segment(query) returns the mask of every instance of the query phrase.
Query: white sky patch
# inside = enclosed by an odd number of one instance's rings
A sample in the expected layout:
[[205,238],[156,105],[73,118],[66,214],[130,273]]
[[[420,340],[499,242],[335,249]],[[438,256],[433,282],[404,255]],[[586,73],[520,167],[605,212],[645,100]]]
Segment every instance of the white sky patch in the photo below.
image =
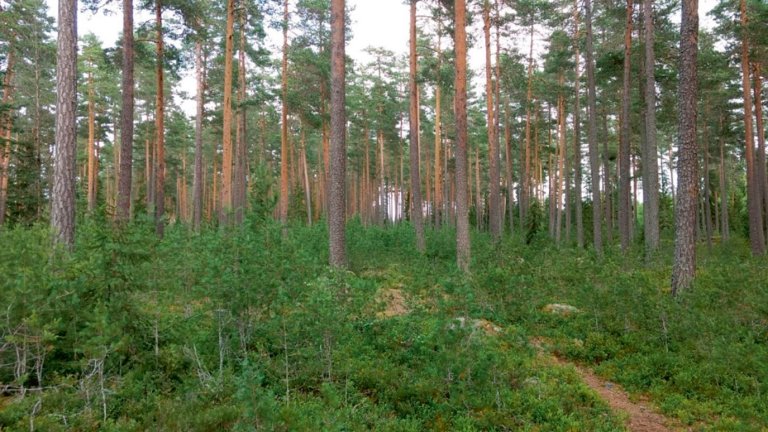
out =
[[[378,47],[387,49],[400,56],[404,55],[408,52],[409,32],[409,7],[404,0],[347,0],[350,12],[352,38],[347,47],[347,55],[361,63],[366,63],[373,60],[364,50],[369,47]],[[80,10],[78,16],[78,33],[82,36],[90,31],[98,36],[105,48],[114,47],[122,29],[122,12],[119,8],[110,12],[101,12],[93,13]],[[481,19],[477,19],[474,27],[467,30],[475,36],[475,44],[469,51],[469,65],[475,73],[475,87],[482,93],[479,86],[483,86],[484,78],[482,73],[485,65]],[[183,71],[179,90],[186,92],[191,98],[180,102],[183,110],[189,115],[193,115],[195,111],[194,100],[195,84],[192,70]],[[717,0],[700,0],[699,7],[700,23],[703,28],[713,29],[714,21],[706,14],[714,7]],[[267,44],[278,55],[282,44],[280,32],[268,31]],[[153,18],[153,13],[136,9],[134,22],[136,26]],[[513,41],[512,45],[517,46],[522,53],[527,54],[529,41],[527,33]],[[545,35],[539,34],[535,46],[535,51],[539,53],[546,49]],[[58,0],[47,0],[50,16],[57,18]],[[426,26],[423,8],[419,8],[417,26]],[[672,19],[679,23],[679,13]],[[509,41],[502,41],[502,45],[509,44]],[[446,41],[446,47],[451,43]]]

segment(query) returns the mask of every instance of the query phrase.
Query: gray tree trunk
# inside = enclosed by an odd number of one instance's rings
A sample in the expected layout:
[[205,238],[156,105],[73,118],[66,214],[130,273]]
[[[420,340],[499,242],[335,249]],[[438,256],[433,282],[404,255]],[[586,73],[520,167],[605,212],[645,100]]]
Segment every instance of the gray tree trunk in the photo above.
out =
[[51,222],[56,241],[69,249],[73,248],[75,227],[75,193],[76,171],[76,131],[77,97],[76,89],[77,75],[77,0],[59,0],[57,62],[57,75],[56,129],[55,133],[56,147],[54,161],[54,178],[52,196]]
[[417,0],[411,0],[410,11],[410,53],[409,62],[410,72],[409,76],[410,98],[409,122],[410,128],[410,166],[412,206],[411,219],[415,228],[416,238],[416,247],[419,252],[425,252],[425,240],[422,210],[421,183],[419,165],[419,139],[420,135],[418,86],[416,81],[417,69],[417,61],[416,4]]
[[656,132],[656,103],[655,80],[654,72],[655,67],[653,8],[653,0],[644,0],[645,54],[645,102],[646,106],[645,117],[645,139],[642,157],[643,197],[644,238],[646,253],[656,252],[659,246],[659,189],[658,166]]
[[[753,126],[749,50],[749,42],[747,32],[743,30],[741,49],[742,86],[743,94],[745,138],[746,149],[745,154],[747,178],[747,193],[749,224],[749,234],[751,249],[754,256],[765,255],[765,242],[762,223],[761,202],[762,201],[755,164]],[[748,24],[746,0],[741,0],[740,4],[741,24],[744,30]]]
[[633,18],[633,0],[627,0],[624,45],[624,55],[622,105],[621,138],[620,144],[619,159],[620,170],[619,175],[619,226],[621,249],[626,252],[629,248],[631,243],[631,209],[630,198],[631,194],[630,163],[630,128],[631,116],[630,112],[631,96],[631,49]]
[[586,64],[588,84],[588,130],[589,154],[591,173],[592,202],[593,224],[593,237],[594,247],[597,254],[601,255],[603,250],[602,241],[601,209],[600,184],[600,164],[597,137],[597,119],[595,79],[595,68],[593,46],[592,13],[591,0],[585,0],[586,24]]
[[581,131],[580,84],[581,76],[579,46],[580,42],[579,11],[578,0],[574,0],[574,52],[575,63],[574,102],[573,127],[574,141],[573,148],[574,162],[574,204],[576,208],[576,227],[577,247],[584,248],[583,204],[582,199],[581,139]]
[[131,209],[132,179],[132,168],[134,112],[134,48],[133,25],[133,0],[123,0],[123,48],[122,81],[121,85],[122,95],[120,136],[120,164],[118,173],[117,212],[117,219],[124,222],[130,219]]
[[697,174],[698,168],[698,149],[696,137],[697,103],[697,66],[698,44],[698,0],[682,0],[682,6],[679,79],[679,132],[678,185],[677,202],[675,210],[676,228],[675,249],[672,279],[672,296],[689,288],[695,275],[695,267],[696,220],[699,179]]
[[197,88],[196,103],[195,136],[195,158],[193,188],[193,227],[195,231],[199,231],[202,219],[203,197],[203,185],[202,181],[203,177],[202,142],[202,123],[204,112],[204,81],[202,43],[199,39],[195,44],[195,67]]
[[345,238],[345,213],[346,193],[345,189],[346,171],[346,155],[345,132],[346,115],[345,106],[345,0],[332,0],[331,7],[331,108],[330,155],[329,214],[329,238],[330,266],[344,268],[347,264]]

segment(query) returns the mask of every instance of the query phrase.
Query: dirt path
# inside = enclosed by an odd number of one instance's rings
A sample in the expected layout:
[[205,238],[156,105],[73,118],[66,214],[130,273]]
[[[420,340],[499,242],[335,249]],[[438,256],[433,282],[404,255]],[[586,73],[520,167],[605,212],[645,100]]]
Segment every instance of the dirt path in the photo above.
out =
[[[587,368],[578,365],[556,356],[548,350],[546,340],[539,338],[534,338],[530,342],[536,349],[538,358],[547,363],[565,367],[570,366],[574,368],[584,383],[596,392],[600,398],[608,404],[613,412],[620,413],[626,416],[626,425],[628,430],[632,432],[660,432],[683,431],[687,429],[677,426],[676,422],[656,412],[651,405],[643,401],[633,402],[625,391],[618,385],[604,380]],[[380,291],[377,295],[377,303],[384,305],[384,310],[377,312],[378,318],[390,318],[407,314],[410,310],[406,297],[400,289],[391,288]],[[465,317],[458,317],[455,324],[461,327],[470,326],[476,329],[480,329],[490,336],[497,334],[501,329],[491,322],[481,319],[469,319]],[[573,313],[562,305],[554,305],[559,306],[558,313]]]
[[549,352],[542,340],[532,340],[532,344],[536,349],[540,357],[547,361],[563,366],[572,366],[586,384],[598,394],[600,398],[606,402],[614,412],[620,412],[627,416],[626,425],[630,432],[663,432],[687,430],[676,425],[676,422],[656,412],[654,408],[647,403],[642,401],[635,402],[631,400],[626,392],[618,385],[607,381],[594,374],[591,370],[560,358]]

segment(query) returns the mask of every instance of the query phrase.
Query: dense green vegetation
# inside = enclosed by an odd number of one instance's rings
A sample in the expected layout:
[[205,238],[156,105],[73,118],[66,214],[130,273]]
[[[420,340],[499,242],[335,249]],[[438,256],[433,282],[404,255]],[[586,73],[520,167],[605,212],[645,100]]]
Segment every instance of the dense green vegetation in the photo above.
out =
[[[427,254],[413,252],[413,229],[407,226],[365,228],[355,220],[348,226],[349,272],[327,269],[327,234],[324,225],[283,227],[267,220],[253,219],[231,230],[210,229],[196,235],[181,225],[170,226],[163,241],[156,238],[152,221],[139,221],[117,231],[104,221],[90,220],[81,225],[74,254],[52,253],[47,229],[12,228],[0,231],[0,302],[3,306],[0,382],[7,383],[0,398],[0,429],[9,430],[249,430],[621,430],[623,422],[581,382],[573,369],[541,360],[531,340],[542,340],[559,355],[588,366],[636,394],[649,395],[665,414],[703,430],[761,430],[768,426],[768,320],[765,260],[750,257],[747,246],[739,238],[700,252],[700,266],[694,288],[673,300],[668,291],[671,264],[668,243],[658,258],[647,262],[637,256],[610,250],[601,259],[586,251],[559,249],[542,239],[509,238],[493,247],[485,234],[475,233],[472,275],[456,270],[454,237],[451,230],[428,231]],[[547,314],[542,308],[549,303],[569,303],[582,311],[568,316]],[[401,310],[387,312],[387,291],[402,293]]]

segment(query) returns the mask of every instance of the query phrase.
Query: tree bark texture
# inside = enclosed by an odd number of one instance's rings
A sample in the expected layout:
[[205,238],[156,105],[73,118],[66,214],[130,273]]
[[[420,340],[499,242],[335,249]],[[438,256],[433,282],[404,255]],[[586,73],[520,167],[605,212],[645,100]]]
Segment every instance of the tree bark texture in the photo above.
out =
[[620,188],[619,193],[619,222],[620,242],[622,250],[626,252],[630,248],[632,223],[630,197],[631,196],[630,161],[631,114],[630,110],[631,98],[631,50],[633,19],[633,0],[626,0],[626,17],[624,43],[624,54],[623,77],[621,134],[619,157],[620,172],[619,177]]
[[411,0],[410,9],[410,49],[409,64],[410,72],[409,77],[410,99],[409,121],[410,127],[410,162],[412,209],[411,219],[413,223],[416,235],[416,247],[419,252],[424,252],[426,247],[423,220],[420,173],[419,168],[419,139],[420,135],[418,86],[416,78],[417,72],[417,57],[416,6],[417,0]]
[[585,0],[586,24],[586,62],[588,94],[588,133],[589,155],[591,174],[592,204],[593,224],[593,242],[595,250],[598,255],[602,255],[602,235],[601,212],[602,209],[600,191],[600,164],[597,137],[597,117],[596,98],[593,43],[592,16],[591,0]]
[[204,91],[205,85],[203,67],[203,49],[201,40],[197,40],[195,44],[195,68],[197,89],[196,100],[195,139],[195,156],[193,186],[193,227],[195,231],[199,231],[202,219],[203,201],[203,184],[202,125],[204,110]]
[[698,147],[696,137],[697,105],[697,67],[698,45],[698,0],[682,0],[682,11],[679,77],[679,134],[678,189],[675,213],[676,232],[674,261],[672,279],[672,294],[676,295],[690,287],[695,274],[696,215],[697,210],[699,179],[698,174]]
[[132,187],[134,112],[134,46],[133,23],[133,0],[123,0],[123,48],[121,89],[122,93],[120,135],[120,164],[118,172],[117,213],[117,220],[124,222],[130,219],[131,209]]
[[76,91],[77,71],[77,0],[59,0],[58,26],[57,65],[56,81],[57,85],[56,120],[55,141],[56,145],[54,161],[54,178],[52,196],[51,223],[56,241],[70,250],[74,245],[75,219],[76,146],[77,95]]
[[654,30],[653,15],[653,0],[644,0],[643,20],[645,29],[644,33],[645,45],[645,102],[646,106],[645,115],[645,140],[642,154],[643,202],[644,235],[645,247],[647,254],[658,250],[660,237],[659,228],[659,188],[656,125],[656,95],[655,72]]
[[164,96],[164,47],[162,21],[162,2],[157,0],[156,5],[156,26],[157,24],[156,59],[156,111],[155,115],[156,127],[156,156],[155,165],[156,169],[155,184],[155,214],[156,234],[162,238],[164,231],[165,195],[165,165],[164,126],[165,99]]
[[742,30],[741,52],[742,86],[743,94],[745,138],[745,157],[747,176],[747,193],[749,224],[749,234],[750,244],[753,255],[757,256],[765,254],[765,241],[762,223],[761,204],[762,199],[755,165],[753,123],[753,117],[750,71],[749,48],[750,44],[747,31],[748,20],[746,0],[740,0],[740,18]]
[[455,31],[454,35],[455,43],[455,95],[454,100],[456,131],[456,167],[457,249],[457,264],[460,269],[468,273],[470,269],[470,247],[468,209],[468,167],[467,150],[468,142],[467,119],[467,47],[466,22],[466,7],[465,0],[455,0]]
[[221,201],[219,220],[222,225],[227,225],[232,211],[232,184],[233,176],[232,174],[233,162],[232,129],[232,86],[234,22],[234,0],[227,0],[227,13],[225,43],[224,64],[223,112],[222,163],[222,175],[220,191]]
[[330,145],[329,218],[329,257],[331,266],[343,268],[347,265],[345,236],[346,170],[346,151],[345,132],[346,122],[345,99],[345,0],[332,0],[331,5],[331,116]]

